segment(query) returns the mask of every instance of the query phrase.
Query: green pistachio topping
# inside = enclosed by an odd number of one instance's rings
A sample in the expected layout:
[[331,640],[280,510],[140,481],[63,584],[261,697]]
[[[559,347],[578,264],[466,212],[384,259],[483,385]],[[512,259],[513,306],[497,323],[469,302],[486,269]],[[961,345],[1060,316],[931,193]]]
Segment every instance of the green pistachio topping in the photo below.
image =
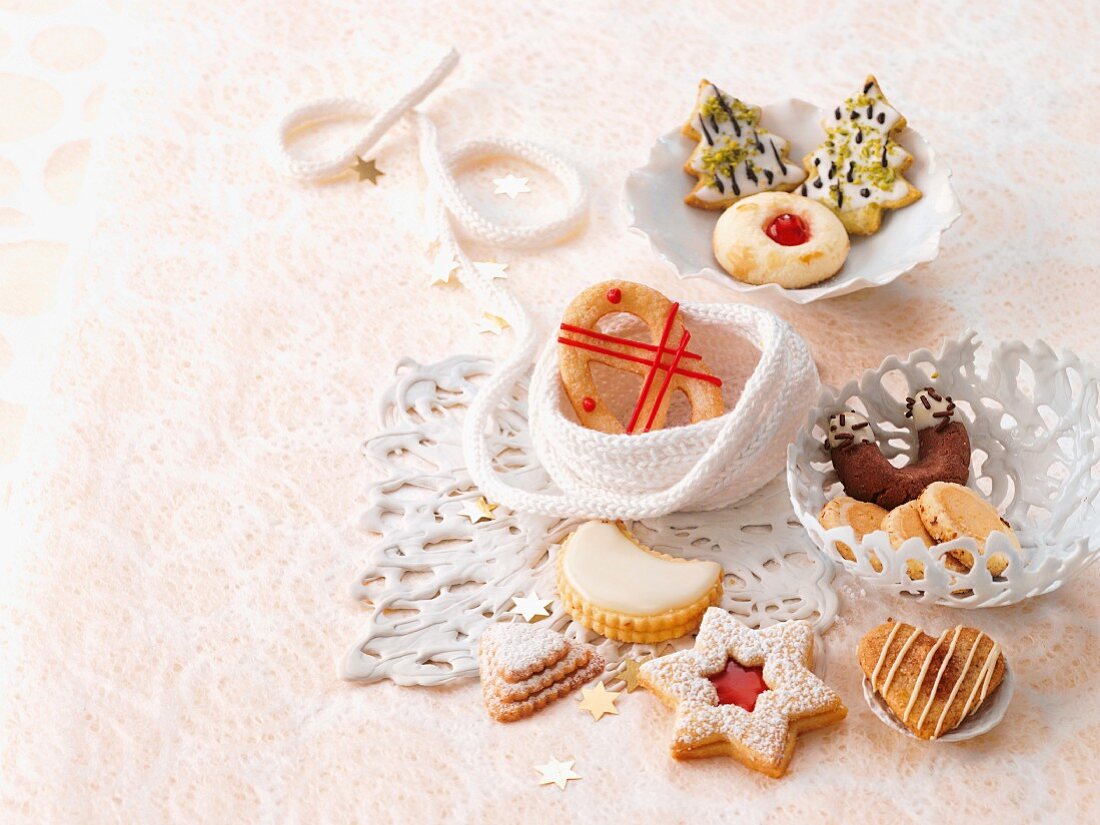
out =
[[[741,124],[755,125],[759,117],[759,110],[748,106],[736,98],[725,96],[725,101]],[[703,117],[709,119],[713,117],[717,123],[725,123],[730,120],[725,108],[721,104],[717,95],[713,94],[702,104],[700,110]]]

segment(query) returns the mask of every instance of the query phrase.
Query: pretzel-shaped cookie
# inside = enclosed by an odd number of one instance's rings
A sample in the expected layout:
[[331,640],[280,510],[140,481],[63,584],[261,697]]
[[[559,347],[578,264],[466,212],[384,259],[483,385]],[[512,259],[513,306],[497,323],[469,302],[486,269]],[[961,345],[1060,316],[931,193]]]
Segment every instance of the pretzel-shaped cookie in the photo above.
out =
[[[560,329],[560,372],[562,384],[579,420],[584,426],[612,434],[643,432],[664,427],[672,392],[682,391],[690,404],[692,423],[721,415],[725,410],[720,391],[721,380],[712,374],[699,355],[687,350],[691,335],[680,318],[679,306],[654,289],[632,282],[617,280],[597,284],[581,292],[567,307]],[[635,373],[643,377],[643,385],[630,419],[625,428],[599,394],[591,370],[592,362]],[[600,332],[595,328],[601,319],[612,313],[627,313],[640,319],[648,329],[649,341],[641,341]]]

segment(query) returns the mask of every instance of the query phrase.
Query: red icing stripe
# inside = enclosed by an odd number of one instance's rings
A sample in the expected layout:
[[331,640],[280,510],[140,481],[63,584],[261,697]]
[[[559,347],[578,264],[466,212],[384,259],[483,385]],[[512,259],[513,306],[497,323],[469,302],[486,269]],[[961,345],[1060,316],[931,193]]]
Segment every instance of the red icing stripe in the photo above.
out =
[[[650,365],[654,363],[652,359],[621,352],[581,341],[577,341],[563,337],[558,337],[558,343],[565,345],[614,357],[635,363]],[[676,368],[675,374],[694,379],[706,381],[720,387],[723,382],[718,377],[684,369]],[[664,365],[660,365],[660,369],[668,369]],[[666,350],[674,354],[675,350]]]
[[[646,377],[636,405],[626,430],[627,434],[632,433],[645,402],[654,378],[660,366],[659,361],[659,356],[655,356]],[[658,353],[663,353],[680,304],[674,302],[670,308],[657,349]]]
[[[615,336],[564,323],[559,326],[564,331],[587,336],[600,340],[643,349],[653,352],[657,352],[659,348],[655,345],[648,343]],[[685,352],[683,357],[699,360],[702,356],[691,352]],[[662,350],[662,354],[673,354],[676,350],[666,347]],[[650,363],[646,359],[643,363]]]
[[643,431],[648,433],[653,423],[656,415],[666,393],[675,371],[690,339],[690,333],[685,327],[678,349],[672,360],[658,393]]

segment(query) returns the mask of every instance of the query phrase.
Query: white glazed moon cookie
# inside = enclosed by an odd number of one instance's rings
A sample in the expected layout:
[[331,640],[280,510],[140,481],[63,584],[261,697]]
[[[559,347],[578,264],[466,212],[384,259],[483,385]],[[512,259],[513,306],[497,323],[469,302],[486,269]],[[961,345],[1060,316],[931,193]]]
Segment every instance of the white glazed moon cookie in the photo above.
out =
[[766,192],[742,199],[724,212],[716,224],[712,240],[715,257],[724,269],[737,280],[752,284],[775,283],[785,288],[799,288],[817,283],[833,276],[843,265],[849,252],[849,239],[842,223],[830,209],[811,199],[784,192]]
[[718,89],[715,85],[704,79],[700,82],[696,105],[689,120],[682,129],[683,134],[699,142],[684,167],[687,173],[698,178],[696,185],[685,198],[685,204],[706,209],[723,209],[741,198],[763,191],[778,190],[788,191],[796,187],[805,177],[804,171],[788,159],[789,142],[759,126],[760,108],[746,104]]
[[558,597],[575,620],[605,637],[625,642],[650,643],[681,637],[695,631],[706,608],[718,602],[722,593],[722,569],[717,563],[703,560],[680,559],[657,552],[639,543],[621,524],[593,520],[582,525],[563,542],[557,558]]
[[749,629],[720,607],[707,610],[693,648],[643,663],[639,674],[641,683],[676,711],[671,754],[680,759],[727,755],[756,770],[776,778],[785,772],[800,733],[840,721],[848,713],[839,696],[812,673],[813,653],[813,629],[807,621],[793,621],[777,624],[760,631]]
[[826,141],[803,160],[809,177],[799,190],[801,194],[819,201],[836,212],[850,234],[871,235],[879,229],[883,209],[899,209],[919,199],[922,193],[901,175],[912,164],[912,157],[891,137],[905,127],[905,119],[886,99],[873,76],[869,76],[861,90],[829,113],[822,125],[826,133]]

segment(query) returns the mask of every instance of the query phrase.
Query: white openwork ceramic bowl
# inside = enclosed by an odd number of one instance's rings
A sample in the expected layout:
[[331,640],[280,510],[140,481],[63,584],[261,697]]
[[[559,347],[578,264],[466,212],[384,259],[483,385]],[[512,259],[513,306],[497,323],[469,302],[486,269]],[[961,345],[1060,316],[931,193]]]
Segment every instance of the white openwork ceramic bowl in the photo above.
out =
[[[938,355],[919,349],[903,361],[893,356],[840,389],[825,388],[787,454],[787,481],[794,511],[816,546],[865,583],[939,604],[966,608],[1007,605],[1055,590],[1100,554],[1100,371],[1068,352],[1056,352],[1043,341],[1030,346],[1017,341],[1002,342],[986,352],[988,363],[979,368],[977,335],[970,331],[956,341],[947,341]],[[851,526],[824,529],[817,518],[825,503],[843,492],[823,441],[829,414],[849,407],[867,415],[876,431],[883,454],[898,467],[915,454],[915,437],[905,417],[905,396],[928,384],[953,397],[971,438],[972,453],[970,486],[983,494],[1013,526],[1024,551],[1018,553],[1003,533],[993,533],[987,541],[986,554],[1003,553],[1011,562],[1002,576],[993,577],[982,563],[963,575],[946,570],[941,560],[950,549],[977,550],[973,538],[962,538],[929,548],[914,537],[895,550],[883,530],[857,540]],[[905,565],[910,558],[924,564],[924,579],[910,580]],[[839,541],[853,549],[855,561],[845,560],[836,549]],[[872,568],[872,555],[882,562],[880,572]]]
[[[713,228],[722,211],[697,209],[682,203],[694,180],[682,170],[695,144],[677,129],[660,137],[651,150],[648,163],[627,175],[623,203],[630,217],[630,226],[648,239],[655,253],[685,278],[702,277],[738,292],[777,294],[800,305],[889,283],[919,264],[933,260],[939,254],[940,236],[961,214],[960,204],[950,183],[951,172],[919,133],[906,127],[896,139],[914,158],[905,175],[924,195],[913,204],[884,216],[881,230],[869,237],[851,237],[851,250],[845,265],[836,276],[820,284],[800,289],[784,289],[776,284],[752,285],[735,280],[721,269],[714,257],[711,244]],[[796,165],[822,141],[823,110],[804,101],[791,99],[763,106],[762,125],[791,141],[790,159]]]
[[[956,728],[934,740],[936,742],[952,742],[965,741],[986,733],[994,728],[1003,719],[1014,693],[1015,679],[1011,668],[1006,665],[1001,683],[980,707]],[[882,697],[873,690],[870,680],[865,677],[862,682],[864,699],[871,710],[883,723],[902,734],[914,739],[920,739],[898,719]]]

